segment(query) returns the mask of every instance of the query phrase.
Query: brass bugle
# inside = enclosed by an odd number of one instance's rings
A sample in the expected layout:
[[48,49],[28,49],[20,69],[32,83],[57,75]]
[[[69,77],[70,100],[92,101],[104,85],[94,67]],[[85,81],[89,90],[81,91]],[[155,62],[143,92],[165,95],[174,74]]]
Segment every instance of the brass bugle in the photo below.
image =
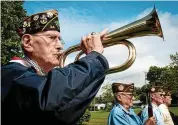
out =
[[[134,62],[136,58],[136,50],[134,45],[129,41],[127,39],[136,37],[149,36],[156,36],[160,37],[164,39],[162,30],[161,25],[156,10],[155,6],[152,11],[146,16],[141,19],[138,20],[122,27],[117,29],[110,32],[105,35],[106,40],[103,40],[102,43],[104,47],[104,48],[120,44],[124,45],[128,48],[129,52],[129,55],[126,61],[122,64],[118,66],[112,67],[107,70],[105,74],[109,74],[123,71],[129,68]],[[70,47],[66,50],[64,52],[61,57],[60,62],[60,67],[64,67],[65,60],[68,55],[74,52],[79,51],[80,51],[77,56],[76,55],[75,61],[77,61],[83,53],[80,48],[80,44],[78,44],[71,47]]]

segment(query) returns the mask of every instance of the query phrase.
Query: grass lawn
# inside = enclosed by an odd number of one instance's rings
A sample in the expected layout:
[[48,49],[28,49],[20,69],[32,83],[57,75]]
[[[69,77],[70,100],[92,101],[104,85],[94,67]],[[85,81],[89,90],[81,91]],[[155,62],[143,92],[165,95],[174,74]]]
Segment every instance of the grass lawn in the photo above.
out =
[[178,107],[169,107],[169,110],[174,113],[174,114],[178,116]]
[[[110,112],[98,111],[91,111],[91,120],[89,121],[89,125],[107,125],[107,121],[109,113]],[[175,114],[178,115],[178,107],[169,107],[170,111],[171,111]],[[138,108],[140,109],[135,109],[133,110],[137,113],[142,109]]]

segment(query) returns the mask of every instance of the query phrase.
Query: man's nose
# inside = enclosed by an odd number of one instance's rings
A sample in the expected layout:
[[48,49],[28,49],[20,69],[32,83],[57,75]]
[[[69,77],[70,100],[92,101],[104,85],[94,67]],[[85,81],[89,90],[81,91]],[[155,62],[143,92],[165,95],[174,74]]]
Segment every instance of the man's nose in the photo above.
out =
[[63,47],[63,45],[61,41],[59,41],[59,45],[62,49]]
[[57,43],[56,41],[57,47],[62,48],[63,48],[63,42],[62,41],[58,39]]

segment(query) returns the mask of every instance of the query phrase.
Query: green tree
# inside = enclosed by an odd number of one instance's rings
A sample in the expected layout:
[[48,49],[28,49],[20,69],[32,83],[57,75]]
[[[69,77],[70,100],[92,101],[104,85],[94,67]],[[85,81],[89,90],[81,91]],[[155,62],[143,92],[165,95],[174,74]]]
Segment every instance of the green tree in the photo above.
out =
[[16,27],[18,27],[21,23],[23,19],[26,15],[26,11],[23,8],[23,1],[1,1],[1,64],[3,65],[7,63],[13,55],[14,56],[20,56],[21,58],[22,54],[20,45],[20,40],[19,36],[18,36],[16,31]]
[[170,57],[172,61],[173,62],[169,65],[172,66],[178,66],[178,53],[177,51],[175,55],[173,54],[170,55]]
[[134,87],[134,94],[135,100],[139,100],[140,98],[139,97],[141,93],[142,95],[142,91],[140,87]]
[[171,78],[170,83],[167,83],[172,90],[172,91],[176,93],[178,89],[178,52],[175,53],[177,54],[171,54],[170,57],[172,61],[172,62],[169,66]]
[[146,95],[147,97],[147,93],[150,88],[150,84],[146,84],[142,86],[140,92],[139,96],[138,94],[139,98],[139,99],[142,103],[143,104],[147,104],[147,99]]
[[174,54],[170,55],[170,58],[172,62],[167,66],[163,67],[151,66],[148,73],[147,74],[147,79],[149,82],[149,83],[153,85],[154,84],[158,82],[162,85],[169,87],[171,87],[173,92],[176,92],[178,89],[178,53],[176,52],[175,56]]
[[151,66],[149,69],[149,72],[147,74],[147,80],[150,81],[148,82],[152,84],[156,82],[160,82],[161,75],[164,70],[163,68],[155,66]]
[[102,87],[102,99],[106,102],[104,103],[108,103],[113,102],[114,97],[113,96],[112,87],[111,89],[111,84],[106,84],[106,85]]

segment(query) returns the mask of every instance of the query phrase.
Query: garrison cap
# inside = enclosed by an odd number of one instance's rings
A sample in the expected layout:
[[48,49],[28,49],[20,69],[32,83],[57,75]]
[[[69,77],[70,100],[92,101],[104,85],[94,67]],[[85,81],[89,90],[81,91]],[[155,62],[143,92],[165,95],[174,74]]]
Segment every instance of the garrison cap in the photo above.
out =
[[163,86],[152,86],[150,90],[151,93],[161,92],[165,92],[163,90]]
[[122,83],[113,83],[112,85],[112,89],[113,93],[122,92],[129,92],[133,93],[134,91],[134,83],[128,83],[130,84]]
[[171,96],[171,88],[169,87],[163,87],[164,92],[165,92],[164,96]]
[[57,10],[48,10],[46,11],[34,14],[30,16],[25,18],[19,28],[17,28],[18,35],[21,37],[25,34],[34,34],[38,32],[44,31],[55,30],[59,32],[60,32],[59,20],[58,19],[58,14]]

